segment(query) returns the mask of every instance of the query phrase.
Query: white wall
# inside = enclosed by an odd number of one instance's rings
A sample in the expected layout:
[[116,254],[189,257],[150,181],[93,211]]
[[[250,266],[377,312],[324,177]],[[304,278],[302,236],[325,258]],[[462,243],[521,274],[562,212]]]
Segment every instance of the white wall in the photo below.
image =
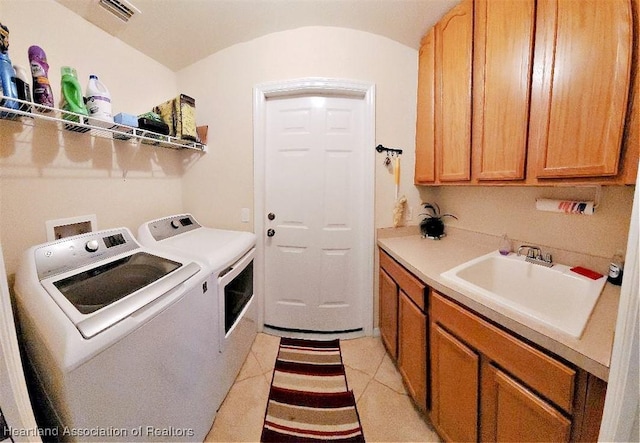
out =
[[[266,82],[309,77],[327,77],[373,82],[376,86],[376,144],[402,148],[408,153],[403,158],[402,190],[416,206],[419,202],[418,191],[412,186],[416,108],[417,68],[417,51],[389,39],[365,32],[342,28],[322,27],[305,27],[271,34],[245,43],[235,45],[208,57],[178,73],[179,90],[197,98],[196,104],[199,124],[209,124],[209,154],[184,175],[184,201],[186,209],[193,212],[202,222],[228,228],[253,230],[252,223],[240,224],[241,207],[253,208],[253,146],[252,93],[254,85]],[[389,226],[392,222],[392,213],[395,197],[393,175],[382,166],[383,155],[377,154],[376,167],[376,226]]]
[[[403,149],[401,193],[407,195],[414,218],[408,224],[418,224],[421,201],[437,201],[444,209],[459,216],[458,227],[495,234],[506,232],[513,237],[606,257],[625,245],[633,191],[628,187],[605,188],[602,208],[593,218],[540,213],[532,209],[536,196],[585,194],[591,191],[542,188],[416,188],[413,183],[417,65],[417,51],[386,38],[361,31],[327,27],[306,27],[275,33],[229,47],[175,74],[51,0],[3,1],[1,19],[11,30],[10,55],[14,64],[27,65],[27,47],[37,43],[46,50],[51,67],[50,76],[57,101],[60,97],[60,66],[69,64],[78,70],[83,87],[90,72],[98,74],[111,91],[115,111],[141,112],[181,91],[196,98],[198,124],[209,124],[209,153],[201,157],[189,151],[158,150],[143,145],[139,150],[128,145],[50,130],[42,126],[32,129],[0,120],[0,234],[9,273],[14,272],[16,256],[30,245],[45,241],[44,220],[96,213],[99,229],[124,225],[134,230],[144,220],[180,211],[192,211],[203,223],[232,229],[253,230],[253,225],[240,223],[240,208],[253,208],[252,87],[263,82],[318,76],[368,81],[376,84],[376,143]],[[376,227],[391,226],[395,197],[392,171],[383,166],[384,154],[376,154]]]
[[[593,200],[596,192],[594,187],[484,187],[477,186],[467,187],[450,187],[424,188],[420,191],[425,201],[436,201],[444,212],[454,213],[460,220],[445,219],[446,224],[473,231],[496,235],[507,233],[510,238],[541,246],[550,246],[554,248],[610,259],[616,251],[626,249],[635,186],[612,186],[602,187],[600,204],[593,215],[572,215],[535,210],[535,198],[546,198],[572,200]],[[606,272],[609,268],[603,268],[599,272]]]
[[[182,210],[181,176],[193,153],[154,148],[144,145],[139,149],[129,144],[103,139],[96,139],[43,125],[32,126],[0,120],[0,240],[3,246],[8,274],[14,273],[18,256],[28,247],[46,241],[45,220],[96,214],[99,229],[126,226],[133,230],[143,221]],[[51,0],[12,1],[2,1],[0,21],[10,29],[9,55],[14,64],[28,67],[27,49],[35,43],[46,51],[50,68],[49,75],[56,103],[60,100],[60,67],[66,65],[77,68],[82,88],[86,86],[89,74],[97,74],[111,91],[114,112],[141,113],[177,94],[175,73],[130,47]]]
[[[498,235],[505,232],[515,239],[608,258],[617,250],[625,249],[634,187],[603,187],[601,206],[594,216],[573,216],[535,211],[535,197],[593,199],[594,190],[574,187],[417,187],[413,185],[417,73],[417,51],[380,36],[355,30],[325,27],[305,27],[272,34],[230,47],[206,58],[178,73],[179,90],[197,98],[198,123],[209,125],[209,154],[186,173],[183,183],[185,207],[205,223],[233,229],[253,230],[253,225],[240,223],[241,207],[253,208],[253,155],[252,88],[259,83],[297,78],[320,76],[368,81],[376,84],[376,143],[403,149],[400,193],[407,195],[413,218],[408,224],[418,224],[422,201],[437,201],[445,211],[454,213],[461,219],[446,221],[465,229]],[[375,227],[392,227],[392,212],[395,201],[395,189],[392,170],[383,166],[384,155],[376,154],[375,188],[376,202]]]

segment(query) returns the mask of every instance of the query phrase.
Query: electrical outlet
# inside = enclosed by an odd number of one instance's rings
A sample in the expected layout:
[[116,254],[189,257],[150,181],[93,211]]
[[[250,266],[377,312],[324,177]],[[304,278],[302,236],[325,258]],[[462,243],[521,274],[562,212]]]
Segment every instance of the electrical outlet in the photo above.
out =
[[406,221],[410,221],[413,220],[413,209],[412,207],[408,205],[405,214],[405,219]]

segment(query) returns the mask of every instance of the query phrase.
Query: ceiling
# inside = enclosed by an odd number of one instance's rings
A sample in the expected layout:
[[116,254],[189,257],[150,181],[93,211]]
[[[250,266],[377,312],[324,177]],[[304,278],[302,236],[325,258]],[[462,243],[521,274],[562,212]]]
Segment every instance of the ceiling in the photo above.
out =
[[332,26],[349,28],[381,35],[418,50],[421,36],[460,0],[129,0],[141,12],[136,14],[126,23],[110,14],[94,0],[55,0],[61,4],[133,47],[171,69],[177,71],[224,48],[271,33],[307,26]]

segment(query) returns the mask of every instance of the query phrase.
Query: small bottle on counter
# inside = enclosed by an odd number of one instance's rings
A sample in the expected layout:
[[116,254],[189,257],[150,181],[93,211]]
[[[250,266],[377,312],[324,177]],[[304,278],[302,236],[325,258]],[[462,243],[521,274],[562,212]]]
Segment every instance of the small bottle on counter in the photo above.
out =
[[617,251],[613,257],[609,267],[608,277],[607,280],[611,283],[615,285],[621,285],[623,276],[623,268],[624,260],[622,251]]
[[511,241],[505,232],[501,238],[499,244],[499,248],[498,248],[501,255],[509,255],[512,249]]

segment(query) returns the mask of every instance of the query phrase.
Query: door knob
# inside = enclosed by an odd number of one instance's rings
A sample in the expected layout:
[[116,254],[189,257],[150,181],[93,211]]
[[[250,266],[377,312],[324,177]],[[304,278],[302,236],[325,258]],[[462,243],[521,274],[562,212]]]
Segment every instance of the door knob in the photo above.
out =
[[275,234],[275,230],[270,228],[267,231],[267,236],[269,237],[273,237]]
[[267,218],[271,221],[275,219],[275,214],[271,212],[271,214],[270,212],[267,216]]

